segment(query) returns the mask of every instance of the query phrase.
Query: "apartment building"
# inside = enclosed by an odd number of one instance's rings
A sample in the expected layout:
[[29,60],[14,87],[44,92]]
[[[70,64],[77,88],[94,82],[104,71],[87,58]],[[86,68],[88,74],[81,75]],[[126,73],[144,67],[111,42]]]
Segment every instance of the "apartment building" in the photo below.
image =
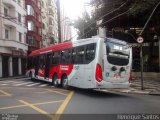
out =
[[60,8],[60,17],[61,31],[61,42],[62,42],[66,41],[71,40],[72,35],[71,30],[71,23],[72,21],[66,16],[68,16],[66,12],[66,8],[65,8],[63,3],[61,3]]
[[25,74],[26,61],[26,57],[28,48],[28,46],[26,43],[26,36],[27,30],[25,22],[26,11],[25,6],[25,1],[23,0],[0,0],[0,77],[16,76],[19,75]]
[[58,42],[58,26],[57,15],[57,11],[56,0],[42,0],[41,3],[42,1],[41,7],[42,5],[41,9],[42,19],[42,42],[43,40],[42,45],[42,47],[46,47],[52,45],[50,44],[54,44]]
[[25,0],[25,7],[27,11],[26,22],[27,30],[26,41],[28,45],[28,54],[32,52],[31,51],[41,48],[42,40],[42,29],[41,14],[41,0]]

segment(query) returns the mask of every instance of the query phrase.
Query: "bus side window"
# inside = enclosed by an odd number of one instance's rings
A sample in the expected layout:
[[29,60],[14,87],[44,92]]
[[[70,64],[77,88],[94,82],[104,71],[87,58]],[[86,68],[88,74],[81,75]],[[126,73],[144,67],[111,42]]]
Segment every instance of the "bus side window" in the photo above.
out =
[[86,45],[85,59],[85,63],[87,64],[90,63],[93,59],[94,61],[95,55],[95,44],[93,43],[94,44],[90,44]]
[[77,47],[76,61],[77,64],[83,64],[84,62],[84,46],[79,46],[81,47]]
[[75,63],[76,55],[76,48],[73,48],[71,54],[71,63],[75,64],[73,63]]
[[40,55],[39,60],[39,66],[40,68],[44,68],[45,66],[45,55],[43,54],[44,55]]
[[67,50],[63,50],[61,53],[61,63],[64,64],[68,64],[70,61],[70,54],[71,50],[69,49],[65,49]]
[[52,65],[56,65],[59,64],[60,58],[60,52],[54,52],[52,55]]

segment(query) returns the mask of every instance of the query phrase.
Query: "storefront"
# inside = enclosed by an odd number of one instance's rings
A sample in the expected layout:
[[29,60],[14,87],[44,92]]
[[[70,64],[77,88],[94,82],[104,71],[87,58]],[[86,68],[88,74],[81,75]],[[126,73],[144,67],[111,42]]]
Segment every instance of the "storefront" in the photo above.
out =
[[12,54],[5,54],[1,53],[0,56],[0,77],[7,77],[12,76],[25,75],[26,65],[26,60],[27,54],[25,52],[16,50],[14,50],[13,49]]

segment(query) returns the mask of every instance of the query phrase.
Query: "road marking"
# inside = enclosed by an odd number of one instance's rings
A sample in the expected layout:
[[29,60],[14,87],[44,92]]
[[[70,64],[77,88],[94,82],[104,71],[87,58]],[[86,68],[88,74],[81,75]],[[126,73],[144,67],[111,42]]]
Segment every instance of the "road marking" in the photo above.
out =
[[0,81],[0,83],[10,83],[14,81],[12,81]]
[[12,95],[2,90],[0,90],[1,93],[7,96],[11,96]]
[[[28,88],[21,87],[17,87],[16,89],[28,90],[35,89],[39,89],[37,88],[30,88],[26,87]],[[15,87],[1,87],[1,89],[15,89]]]
[[9,84],[7,84],[0,84],[0,85],[5,86]]
[[0,110],[4,110],[9,109],[22,107],[26,107],[28,105],[16,105],[18,106],[14,106],[4,107],[0,108]]
[[26,82],[24,83],[12,85],[15,86],[19,86],[29,84],[34,82]]
[[2,96],[2,97],[7,95],[1,95],[0,94],[0,98]]
[[12,82],[12,84],[19,84],[27,81],[20,81],[18,82]]
[[66,90],[58,88],[54,88],[52,89],[45,89],[48,90],[53,90],[60,91],[69,92],[69,90]]
[[20,100],[18,101],[30,107],[40,113],[50,118],[52,118],[52,116],[50,115],[48,115],[50,114],[45,111],[39,108],[34,105],[22,100]]
[[[65,100],[59,100],[55,101],[51,101],[47,102],[37,103],[31,104],[34,105],[42,105],[54,103],[63,102]],[[14,106],[4,107],[0,108],[0,110],[13,109],[14,108],[27,107],[27,105],[16,105],[18,106]]]
[[64,111],[67,106],[67,105],[71,99],[74,93],[75,92],[71,91],[66,98],[57,111],[53,117],[52,120],[59,120],[61,116],[61,115]]
[[38,87],[42,87],[49,86],[47,84],[43,84]]
[[42,83],[33,83],[35,84],[25,85],[29,87],[40,84]]
[[55,101],[51,101],[49,102],[38,103],[32,104],[35,105],[41,105],[54,103],[63,102],[65,100],[59,100]]
[[49,90],[46,91],[50,92],[59,93],[57,94],[65,95],[65,96],[69,94],[66,94],[59,91],[47,89]]

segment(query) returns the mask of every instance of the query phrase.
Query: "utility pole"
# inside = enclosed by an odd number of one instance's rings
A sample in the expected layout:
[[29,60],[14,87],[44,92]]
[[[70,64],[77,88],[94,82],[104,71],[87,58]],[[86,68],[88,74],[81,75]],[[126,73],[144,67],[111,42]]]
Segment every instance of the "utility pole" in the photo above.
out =
[[60,15],[61,11],[60,4],[60,0],[57,0],[57,9],[58,23],[58,43],[59,43],[63,42],[61,40],[61,13]]
[[151,18],[156,10],[160,4],[160,0],[158,3],[154,8],[148,19],[143,28],[140,34],[139,35],[138,39],[137,37],[137,42],[140,43],[141,43],[140,48],[140,56],[141,70],[141,90],[144,90],[143,80],[144,82],[143,77],[143,50],[142,52],[143,48],[142,49],[143,45],[144,44],[142,44],[144,40],[142,39],[144,38],[140,37],[144,31],[148,24]]

